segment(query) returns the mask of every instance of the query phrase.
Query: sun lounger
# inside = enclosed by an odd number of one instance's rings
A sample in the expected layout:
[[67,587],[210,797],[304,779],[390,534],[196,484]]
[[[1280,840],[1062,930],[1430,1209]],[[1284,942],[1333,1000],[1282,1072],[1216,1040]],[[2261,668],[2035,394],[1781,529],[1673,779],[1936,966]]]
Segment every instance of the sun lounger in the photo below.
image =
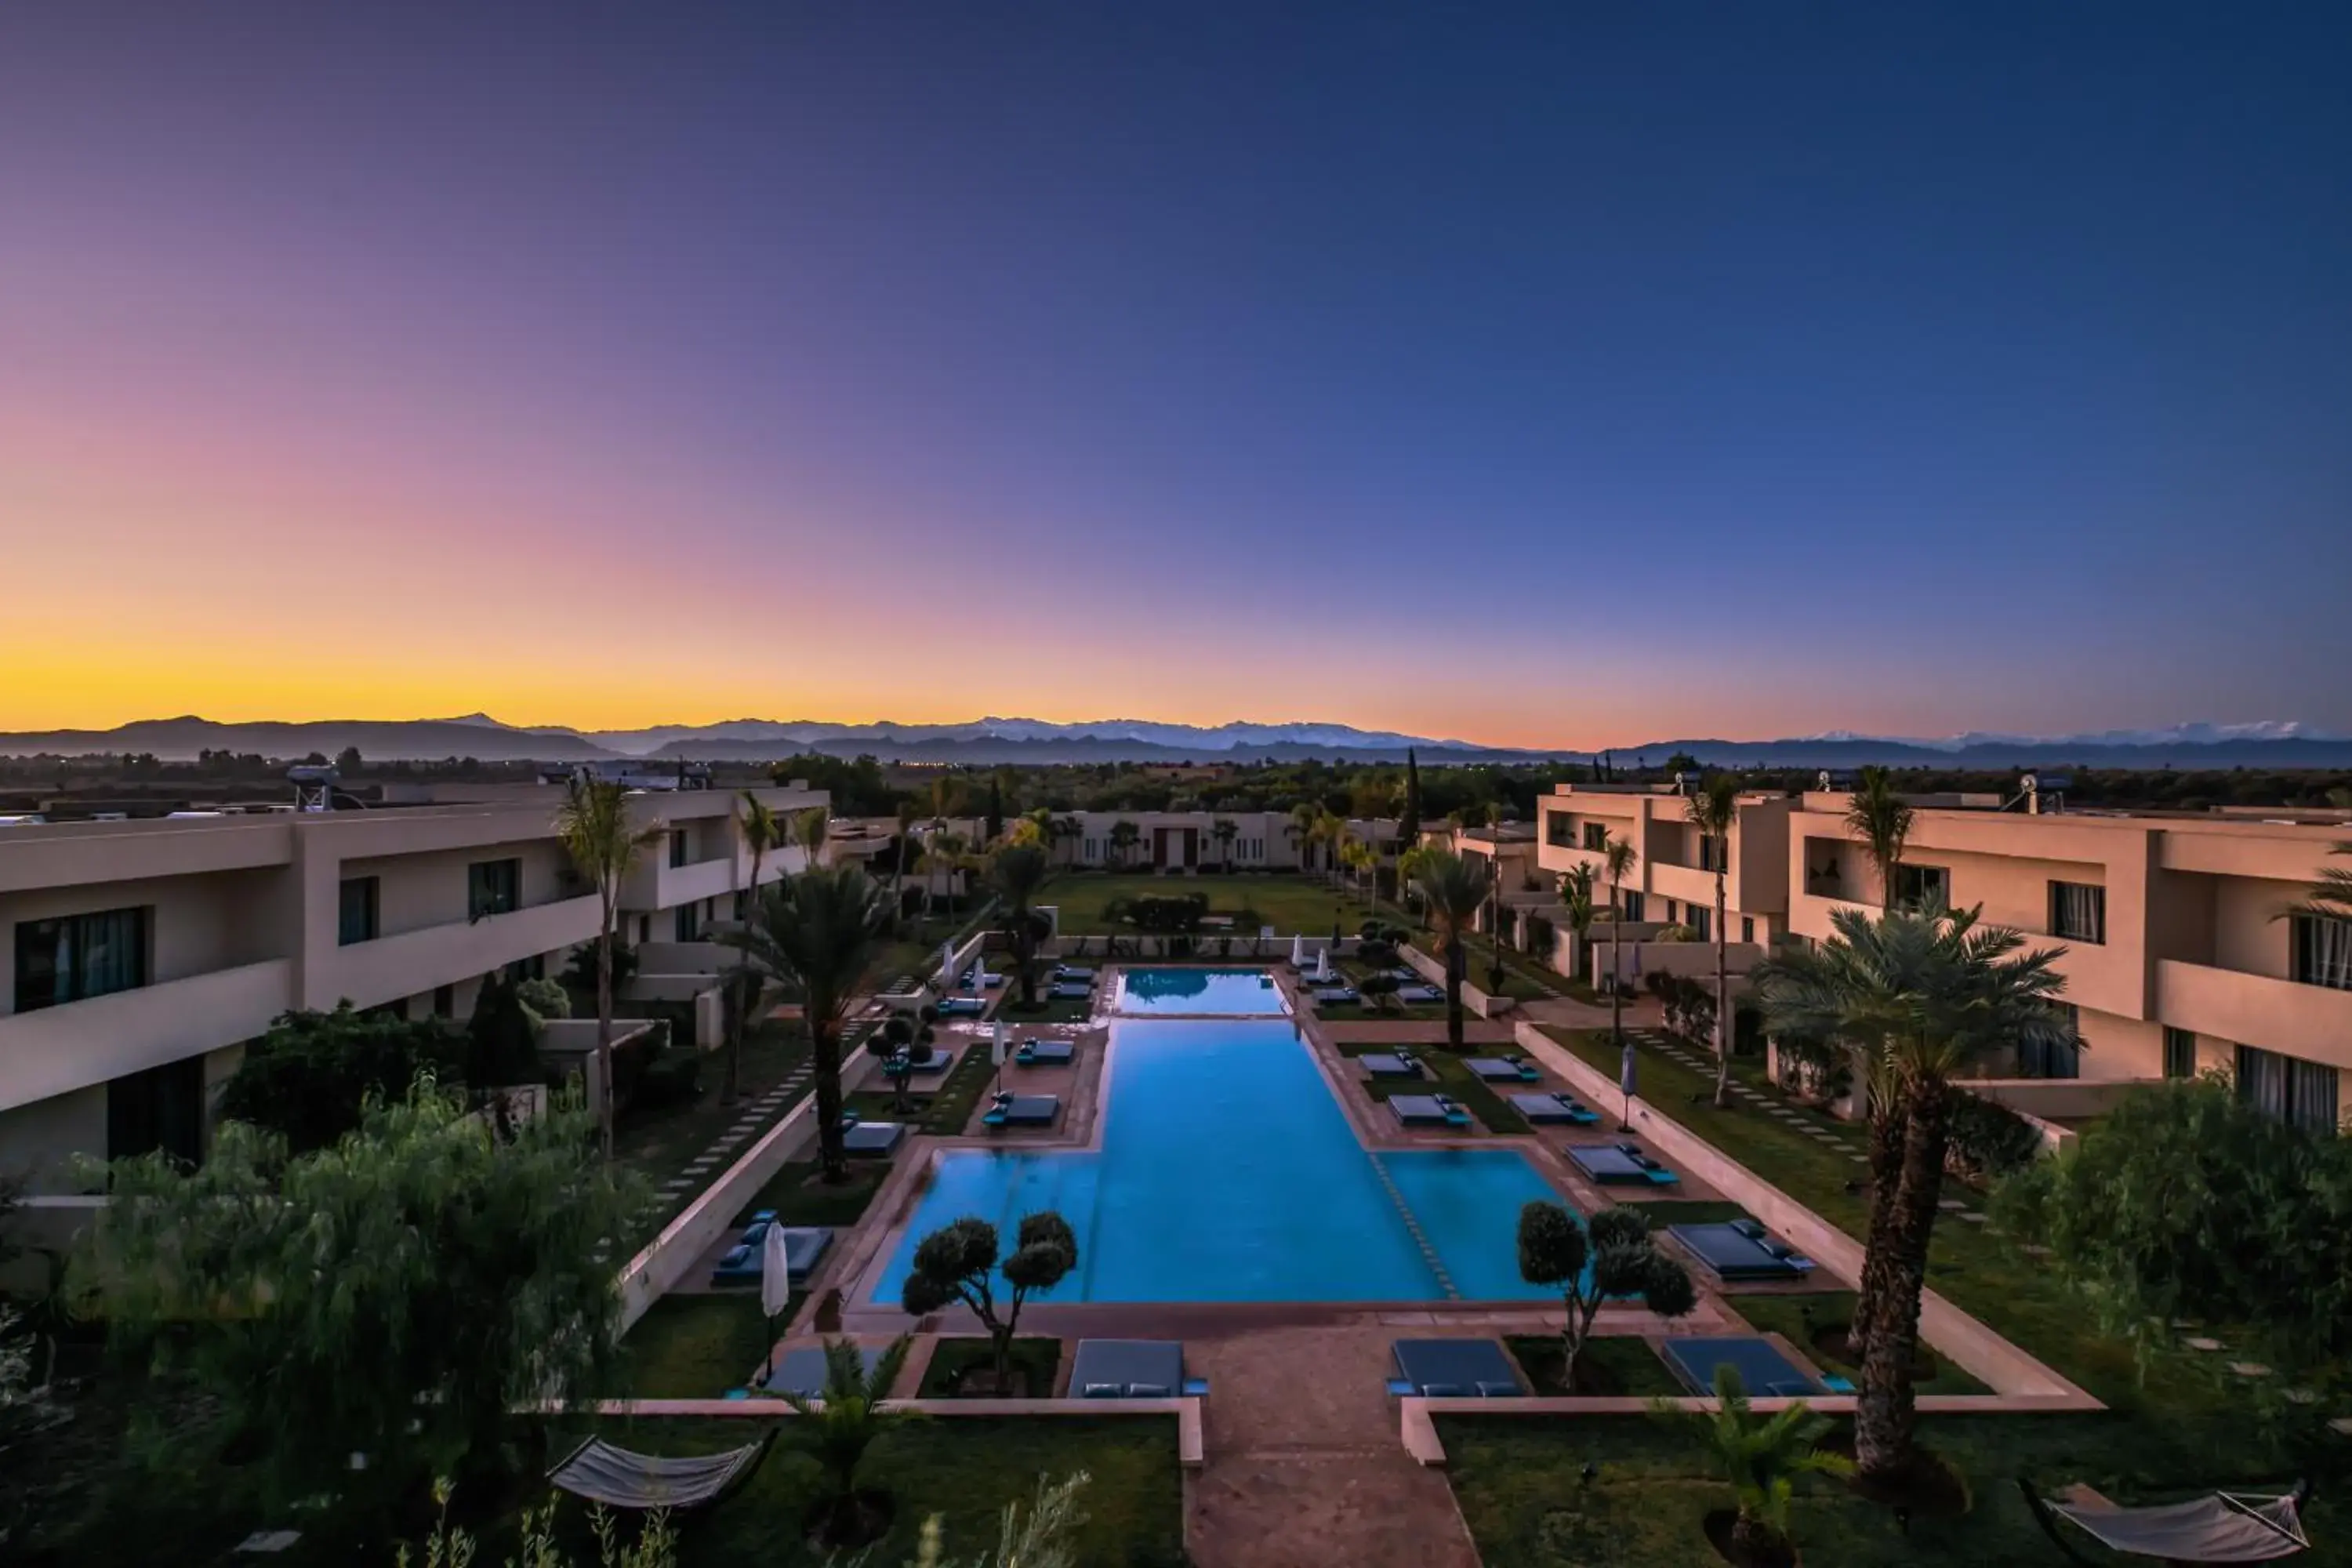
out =
[[1074,1059],[1074,1047],[1069,1041],[1033,1039],[1022,1042],[1013,1052],[1013,1061],[1022,1066],[1066,1065]]
[[[712,1270],[712,1285],[759,1284],[764,1272],[764,1240],[773,1219],[754,1219]],[[805,1279],[828,1249],[835,1235],[832,1227],[784,1227],[788,1278],[794,1283]]]
[[[1188,1381],[1183,1372],[1183,1347],[1180,1342],[1087,1339],[1079,1341],[1072,1360],[1069,1396],[1078,1398],[1169,1398],[1192,1392],[1193,1380]],[[1200,1392],[1206,1392],[1206,1383],[1199,1384]]]
[[1531,1123],[1593,1125],[1601,1121],[1598,1114],[1573,1097],[1559,1093],[1522,1093],[1509,1096],[1509,1104]]
[[1762,1226],[1747,1220],[1720,1223],[1669,1226],[1667,1233],[1719,1279],[1727,1281],[1793,1279],[1811,1273],[1816,1265],[1784,1244],[1770,1237]]
[[1788,1360],[1769,1341],[1755,1336],[1669,1338],[1661,1342],[1659,1352],[1675,1375],[1693,1394],[1712,1395],[1717,1366],[1729,1364],[1738,1373],[1747,1394],[1757,1397],[1812,1395],[1823,1393],[1823,1387]]
[[1392,1053],[1367,1055],[1360,1058],[1360,1065],[1375,1079],[1394,1078],[1420,1078],[1424,1076],[1421,1064],[1408,1052],[1400,1051]]
[[1427,1004],[1443,1002],[1446,996],[1442,988],[1425,984],[1401,985],[1395,994],[1401,1002],[1412,1004]]
[[1605,1184],[1642,1184],[1662,1185],[1678,1184],[1678,1176],[1643,1152],[1637,1144],[1606,1146],[1569,1145],[1565,1152],[1593,1181]]
[[1093,995],[1093,985],[1091,982],[1072,984],[1056,984],[1050,987],[1048,996],[1052,1000],[1086,1001]]
[[[789,1350],[779,1360],[763,1385],[771,1392],[797,1394],[805,1398],[818,1398],[824,1394],[828,1374],[826,1349],[822,1343]],[[858,1351],[863,1372],[869,1376],[883,1352],[879,1347],[859,1346]]]
[[1052,972],[1055,981],[1067,982],[1080,981],[1091,983],[1097,977],[1097,970],[1092,966],[1060,964]]
[[950,997],[942,998],[937,1005],[937,1010],[941,1016],[977,1016],[984,1012],[986,1004],[983,999],[976,997]]
[[712,1454],[673,1458],[639,1454],[593,1437],[583,1442],[550,1471],[547,1479],[557,1488],[605,1507],[639,1510],[692,1509],[716,1500],[754,1470],[780,1428],[772,1426],[757,1442]]
[[982,1125],[993,1128],[1011,1126],[1049,1126],[1057,1117],[1060,1106],[1058,1096],[1000,1093],[993,1098],[991,1110],[982,1117]]
[[955,1053],[933,1045],[920,1047],[919,1053],[912,1049],[901,1049],[886,1058],[882,1068],[887,1075],[927,1075],[945,1072],[955,1059]]
[[842,1136],[844,1152],[855,1156],[883,1157],[892,1152],[907,1134],[906,1125],[896,1122],[871,1122],[860,1121],[845,1128]]
[[1394,1341],[1391,1356],[1400,1377],[1391,1382],[1391,1390],[1433,1397],[1512,1397],[1524,1395],[1527,1391],[1503,1347],[1494,1340],[1428,1339]]
[[1467,1058],[1465,1065],[1480,1079],[1491,1081],[1540,1081],[1540,1071],[1523,1059],[1516,1057]]
[[1357,990],[1350,986],[1340,985],[1317,988],[1312,994],[1313,999],[1318,1005],[1347,1005],[1360,1004],[1362,999]]
[[1465,1128],[1473,1125],[1469,1113],[1457,1102],[1444,1095],[1402,1095],[1390,1098],[1387,1103],[1400,1123],[1408,1126],[1443,1125]]

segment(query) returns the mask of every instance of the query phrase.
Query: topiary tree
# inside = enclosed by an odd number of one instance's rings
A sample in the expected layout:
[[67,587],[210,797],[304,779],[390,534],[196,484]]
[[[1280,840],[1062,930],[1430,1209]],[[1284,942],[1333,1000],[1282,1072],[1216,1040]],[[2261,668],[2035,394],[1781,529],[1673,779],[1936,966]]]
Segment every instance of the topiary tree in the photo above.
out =
[[1358,988],[1360,994],[1370,1001],[1375,1009],[1385,1012],[1391,1010],[1395,1005],[1394,999],[1402,984],[1395,975],[1383,970],[1370,974],[1359,983]]
[[[994,1373],[1000,1391],[1010,1387],[1012,1345],[1021,1311],[1030,1295],[1048,1293],[1077,1267],[1078,1248],[1074,1231],[1057,1212],[1043,1211],[1025,1215],[1019,1224],[1016,1249],[999,1262],[999,1236],[995,1226],[977,1217],[962,1217],[921,1238],[902,1289],[902,1305],[908,1313],[924,1316],[961,1300],[975,1313],[992,1339]],[[1009,1291],[1001,1316],[996,1285],[1000,1277]]]
[[1563,1387],[1573,1393],[1576,1360],[1602,1303],[1610,1298],[1639,1296],[1649,1310],[1668,1319],[1687,1315],[1696,1304],[1696,1292],[1686,1268],[1659,1250],[1646,1217],[1640,1210],[1617,1205],[1602,1209],[1584,1223],[1561,1205],[1536,1200],[1524,1205],[1518,1221],[1517,1249],[1520,1275],[1528,1283],[1559,1289],[1567,1310],[1563,1330]]

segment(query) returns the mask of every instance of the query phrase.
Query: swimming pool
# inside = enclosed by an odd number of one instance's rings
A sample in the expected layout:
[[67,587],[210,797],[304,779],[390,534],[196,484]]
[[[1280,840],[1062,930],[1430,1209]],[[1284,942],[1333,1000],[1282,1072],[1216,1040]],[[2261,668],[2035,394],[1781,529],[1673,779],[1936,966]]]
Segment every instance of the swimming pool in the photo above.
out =
[[894,1306],[919,1238],[967,1214],[990,1220],[1008,1241],[1022,1215],[1053,1207],[1070,1222],[1080,1241],[1080,1270],[1046,1298],[1055,1302],[1273,1302],[1549,1299],[1553,1293],[1518,1280],[1516,1259],[1517,1215],[1527,1200],[1563,1201],[1515,1149],[1369,1152],[1358,1141],[1295,1026],[1286,1020],[1124,1020],[1116,1024],[1100,1152],[955,1151],[939,1156],[929,1187],[871,1292],[873,1302]]
[[1114,1011],[1128,1014],[1167,1014],[1236,1016],[1283,1016],[1287,1010],[1271,975],[1262,971],[1170,967],[1150,967],[1121,971]]

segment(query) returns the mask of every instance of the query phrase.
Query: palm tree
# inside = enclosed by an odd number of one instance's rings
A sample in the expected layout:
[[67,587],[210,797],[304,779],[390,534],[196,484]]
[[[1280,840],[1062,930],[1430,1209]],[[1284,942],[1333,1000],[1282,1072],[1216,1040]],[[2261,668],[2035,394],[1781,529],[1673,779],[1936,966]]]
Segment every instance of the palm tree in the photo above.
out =
[[1038,918],[1030,905],[1049,874],[1050,863],[1045,851],[1033,845],[1012,845],[997,850],[990,864],[991,876],[1007,909],[1007,921],[1019,973],[1021,1005],[1024,1010],[1035,1005],[1034,968],[1039,934],[1034,925]]
[[[2307,886],[2303,899],[2279,913],[2278,918],[2302,917],[2315,920],[2352,921],[2352,868],[2325,865]],[[2330,856],[2352,856],[2352,841],[2340,841],[2330,846]]]
[[1297,852],[1302,870],[1311,869],[1312,849],[1317,840],[1317,826],[1323,811],[1318,804],[1301,801],[1290,809],[1285,833]]
[[1846,828],[1863,842],[1882,882],[1881,909],[1892,911],[1896,902],[1901,856],[1914,822],[1914,810],[1895,790],[1892,773],[1883,765],[1862,768],[1844,818]]
[[961,837],[947,831],[944,820],[935,820],[932,832],[927,839],[917,868],[925,876],[924,893],[926,917],[936,910],[935,891],[940,872],[951,873],[965,863],[966,843]]
[[829,807],[820,805],[808,808],[797,814],[793,820],[793,835],[794,842],[803,851],[805,868],[814,868],[822,863],[830,830]]
[[894,927],[901,906],[901,888],[908,867],[908,853],[912,841],[914,826],[919,816],[919,808],[911,799],[900,799],[897,806],[898,836],[894,870],[890,886]]
[[1448,850],[1430,850],[1419,857],[1413,868],[1414,885],[1422,899],[1445,962],[1449,1046],[1458,1052],[1464,1044],[1464,1019],[1460,991],[1466,973],[1468,934],[1489,891],[1492,872],[1484,858],[1460,857]]
[[1715,1381],[1716,1410],[1687,1410],[1666,1401],[1656,1402],[1660,1415],[1671,1420],[1705,1425],[1717,1456],[1738,1496],[1738,1515],[1731,1532],[1731,1549],[1739,1561],[1750,1563],[1794,1563],[1796,1554],[1788,1531],[1795,1479],[1809,1473],[1842,1477],[1853,1473],[1854,1462],[1841,1454],[1816,1447],[1834,1424],[1799,1399],[1770,1416],[1759,1416],[1752,1411],[1737,1370],[1727,1363],[1717,1366]]
[[1140,828],[1131,820],[1120,819],[1112,825],[1107,837],[1115,865],[1123,869],[1127,867],[1132,849],[1140,839]]
[[621,886],[641,855],[666,836],[659,823],[639,827],[632,824],[627,792],[620,784],[576,774],[554,819],[553,832],[578,871],[594,886],[601,902],[597,965],[597,1031],[598,1104],[603,1154],[608,1162],[614,1155],[614,1117],[611,1043],[613,1017],[613,953],[617,924],[617,900]]
[[1232,863],[1234,847],[1239,832],[1238,825],[1232,818],[1220,816],[1212,823],[1212,836],[1218,846],[1220,863],[1229,868]]
[[811,1045],[822,1167],[827,1182],[841,1182],[846,1174],[842,1139],[841,1035],[845,1022],[865,988],[881,947],[888,911],[878,886],[856,865],[845,865],[809,870],[760,901],[753,919],[727,940],[741,948],[761,974],[785,988],[800,1001]]
[[1738,785],[1733,774],[1719,773],[1707,776],[1685,801],[1686,815],[1705,843],[1711,839],[1716,847],[1712,858],[1715,899],[1713,930],[1716,978],[1715,1046],[1717,1060],[1714,1105],[1727,1109],[1730,1100],[1731,1013],[1727,984],[1727,878],[1729,838],[1738,818]]
[[1360,892],[1365,897],[1368,909],[1372,905],[1371,873],[1377,863],[1377,855],[1370,845],[1350,833],[1340,850],[1342,861],[1355,876]]
[[1561,876],[1560,889],[1566,921],[1572,934],[1571,966],[1577,977],[1581,978],[1586,944],[1591,928],[1596,918],[1596,908],[1593,897],[1594,874],[1591,863],[1580,861]]
[[[782,826],[773,811],[751,790],[743,790],[739,796],[740,812],[735,820],[738,837],[751,858],[747,889],[740,900],[739,920],[747,920],[757,902],[764,859],[782,840]],[[720,1097],[721,1105],[732,1105],[739,1095],[741,1047],[757,1003],[758,978],[747,963],[739,963],[730,981],[729,1046]]]
[[2065,984],[2054,966],[2063,948],[2028,949],[2015,930],[1979,924],[1979,910],[1937,908],[1873,917],[1858,908],[1832,911],[1832,939],[1818,948],[1786,950],[1760,964],[1753,975],[1769,1026],[1808,1037],[1841,1040],[1863,1054],[1870,1078],[1872,1199],[1852,1335],[1862,1357],[1862,1385],[1856,1411],[1856,1454],[1864,1471],[1881,1477],[1903,1473],[1914,1457],[1912,1372],[1921,1292],[1944,1171],[1954,1078],[1989,1057],[2010,1049],[2077,1045],[2072,1023],[2054,1000]]
[[1621,930],[1622,920],[1622,885],[1631,874],[1639,857],[1632,841],[1605,836],[1601,848],[1601,863],[1610,893],[1610,985],[1613,1040],[1622,1049],[1623,1038],[1622,1024],[1622,991],[1619,974]]
[[814,1398],[794,1392],[780,1391],[782,1397],[802,1419],[796,1428],[811,1435],[815,1454],[834,1490],[835,1508],[847,1514],[855,1511],[858,1475],[870,1447],[892,1427],[924,1418],[922,1412],[887,1405],[888,1393],[904,1368],[912,1342],[904,1334],[877,1355],[869,1372],[855,1342],[834,1340],[825,1345],[826,1376],[822,1393]]

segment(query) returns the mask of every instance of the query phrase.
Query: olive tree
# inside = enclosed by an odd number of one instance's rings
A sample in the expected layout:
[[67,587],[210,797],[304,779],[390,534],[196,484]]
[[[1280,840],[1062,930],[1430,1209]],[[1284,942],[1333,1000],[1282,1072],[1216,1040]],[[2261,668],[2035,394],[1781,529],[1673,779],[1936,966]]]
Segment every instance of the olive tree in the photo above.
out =
[[1523,1206],[1517,1226],[1517,1251],[1520,1275],[1526,1282],[1559,1289],[1564,1301],[1562,1386],[1573,1393],[1576,1357],[1589,1339],[1600,1307],[1610,1298],[1638,1297],[1651,1311],[1668,1319],[1685,1316],[1697,1304],[1695,1287],[1685,1268],[1658,1249],[1646,1215],[1635,1209],[1618,1205],[1601,1209],[1584,1223],[1561,1205],[1538,1200]]
[[[1057,1212],[1043,1211],[1024,1216],[1017,1230],[1015,1250],[1000,1260],[997,1227],[977,1217],[962,1217],[921,1238],[902,1289],[902,1305],[908,1313],[923,1316],[960,1301],[974,1312],[992,1339],[997,1387],[1009,1387],[1012,1345],[1021,1311],[1030,1295],[1048,1293],[1077,1267],[1078,1250],[1075,1232]],[[996,1289],[999,1279],[1008,1289],[1001,1309]]]

